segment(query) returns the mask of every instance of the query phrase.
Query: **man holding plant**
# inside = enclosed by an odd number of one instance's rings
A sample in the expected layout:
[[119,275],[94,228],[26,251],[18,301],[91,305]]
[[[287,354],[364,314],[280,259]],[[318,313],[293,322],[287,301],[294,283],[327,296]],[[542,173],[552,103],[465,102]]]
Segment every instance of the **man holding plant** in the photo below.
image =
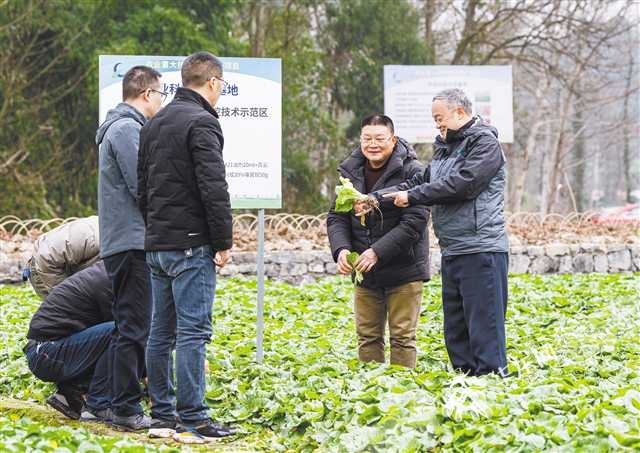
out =
[[360,144],[337,169],[344,180],[342,188],[337,188],[338,196],[328,215],[327,226],[331,250],[341,274],[354,273],[355,287],[354,306],[359,358],[363,361],[385,362],[384,347],[384,332],[388,320],[390,336],[390,363],[412,368],[416,365],[416,329],[421,307],[423,282],[429,279],[428,241],[427,226],[430,211],[423,206],[400,209],[392,205],[371,211],[361,218],[351,212],[353,198],[368,192],[394,186],[409,178],[423,173],[424,168],[418,161],[415,152],[406,141],[395,136],[393,122],[386,115],[373,115],[362,120]]

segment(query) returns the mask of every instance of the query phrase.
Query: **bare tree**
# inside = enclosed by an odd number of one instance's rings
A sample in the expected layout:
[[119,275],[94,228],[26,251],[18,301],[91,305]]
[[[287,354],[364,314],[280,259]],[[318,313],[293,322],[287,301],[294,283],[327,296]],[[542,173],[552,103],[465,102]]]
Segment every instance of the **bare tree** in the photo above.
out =
[[[628,67],[625,76],[625,90],[630,95],[625,96],[623,102],[623,115],[622,119],[623,143],[623,160],[625,191],[625,201],[629,203],[633,201],[631,193],[634,187],[632,176],[632,160],[631,139],[632,127],[631,123],[632,119],[631,114],[630,101],[632,98],[630,94],[633,86],[634,82],[638,83],[634,76],[636,61],[634,48],[630,47],[628,54]],[[635,151],[635,159],[638,160],[638,148]],[[638,134],[636,122],[636,136]]]
[[[584,209],[587,205],[586,166],[596,151],[593,124],[599,124],[598,132],[620,127],[620,119],[613,114],[623,102],[625,107],[622,123],[629,126],[623,135],[630,138],[624,144],[626,180],[631,181],[632,154],[633,124],[638,119],[631,110],[630,97],[638,85],[633,70],[628,68],[628,58],[613,58],[617,47],[631,51],[636,41],[620,39],[638,26],[638,13],[632,14],[634,5],[630,2],[540,0],[488,1],[467,0],[461,3],[441,3],[424,0],[425,22],[425,38],[435,44],[449,42],[448,48],[438,51],[438,63],[461,64],[510,64],[514,66],[514,92],[517,115],[515,119],[515,144],[509,158],[518,160],[511,164],[509,210],[522,210],[526,194],[528,208],[536,207],[544,212],[566,209]],[[625,87],[612,79],[619,73],[627,74]],[[531,160],[539,170],[536,178],[530,178]],[[433,9],[447,8],[447,14]]]

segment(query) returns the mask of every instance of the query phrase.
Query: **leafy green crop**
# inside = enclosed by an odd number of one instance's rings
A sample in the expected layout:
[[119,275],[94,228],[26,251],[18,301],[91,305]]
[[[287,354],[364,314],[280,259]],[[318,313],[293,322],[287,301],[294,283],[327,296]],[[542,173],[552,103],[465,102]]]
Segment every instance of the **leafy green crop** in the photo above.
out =
[[339,177],[340,185],[337,185],[335,189],[336,196],[335,207],[335,212],[350,212],[353,208],[354,201],[362,200],[366,200],[370,197],[361,193],[356,189],[348,178]]
[[[358,362],[352,309],[353,285],[337,277],[300,287],[267,282],[265,303],[265,362],[255,363],[255,280],[220,279],[214,309],[214,332],[207,356],[210,367],[206,393],[214,419],[239,423],[245,440],[264,432],[269,443],[255,447],[273,450],[357,452],[474,451],[637,451],[640,447],[640,320],[640,274],[611,275],[511,276],[507,325],[508,366],[520,376],[503,380],[495,376],[465,377],[450,371],[442,335],[442,311],[438,279],[426,284],[418,332],[418,363],[415,371],[384,365]],[[0,351],[0,396],[41,401],[52,388],[30,376],[20,349],[30,316],[39,302],[30,290],[20,287],[0,287],[0,324],[4,346]],[[21,419],[0,430],[0,446],[23,441],[28,430],[30,443],[56,436],[86,440],[88,435],[51,426],[38,429],[21,427]],[[105,446],[112,439],[103,439],[99,443]],[[73,444],[59,442],[73,451]],[[88,442],[99,442],[89,435]]]
[[362,282],[364,278],[363,273],[360,271],[355,269],[355,265],[360,255],[358,252],[350,252],[347,256],[347,262],[353,267],[354,281],[356,285],[362,283]]
[[32,419],[0,416],[0,451],[5,452],[17,451],[69,453],[73,452],[92,453],[115,452],[140,453],[163,452],[177,453],[181,451],[178,446],[146,445],[118,436],[110,436],[96,435],[86,429],[61,426],[44,426],[40,423]]

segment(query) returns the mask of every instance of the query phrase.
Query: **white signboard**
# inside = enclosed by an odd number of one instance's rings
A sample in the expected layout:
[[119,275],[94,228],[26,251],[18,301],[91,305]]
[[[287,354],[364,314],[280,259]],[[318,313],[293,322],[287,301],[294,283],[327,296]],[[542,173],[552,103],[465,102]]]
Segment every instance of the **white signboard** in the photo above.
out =
[[438,133],[431,114],[431,107],[433,96],[444,89],[457,88],[462,89],[471,100],[474,114],[479,114],[484,120],[497,128],[500,142],[513,143],[512,66],[424,66],[384,65],[384,106],[385,114],[392,118],[396,127],[396,134],[413,143],[432,143]]
[[[232,207],[238,209],[279,209],[282,205],[281,185],[282,75],[280,59],[262,58],[220,58],[224,66],[224,80],[228,83],[216,107],[225,140],[223,152]],[[137,65],[147,65],[162,73],[161,89],[169,94],[164,105],[171,101],[176,91],[181,85],[180,71],[184,56],[135,56],[101,55],[99,59],[99,115],[102,124],[108,111],[122,101],[122,78],[128,69]]]

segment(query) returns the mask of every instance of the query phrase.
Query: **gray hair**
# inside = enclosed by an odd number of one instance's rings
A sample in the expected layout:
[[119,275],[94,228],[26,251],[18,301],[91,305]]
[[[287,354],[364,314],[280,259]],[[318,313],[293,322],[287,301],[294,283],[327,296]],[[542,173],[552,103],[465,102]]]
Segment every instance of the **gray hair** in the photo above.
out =
[[441,100],[445,102],[449,108],[453,108],[462,107],[465,112],[470,115],[472,114],[472,104],[466,94],[460,89],[457,88],[453,89],[448,89],[441,91],[435,95],[432,101]]

